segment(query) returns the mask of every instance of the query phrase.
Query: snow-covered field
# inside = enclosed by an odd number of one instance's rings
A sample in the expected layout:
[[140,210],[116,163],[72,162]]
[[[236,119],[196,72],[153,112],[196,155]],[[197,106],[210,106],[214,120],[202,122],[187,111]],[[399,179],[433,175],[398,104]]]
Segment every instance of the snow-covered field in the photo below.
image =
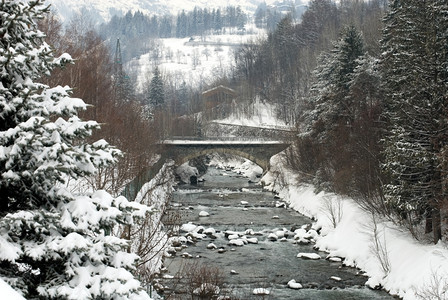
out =
[[239,112],[234,112],[228,117],[224,119],[212,121],[214,123],[234,125],[262,128],[275,129],[291,130],[291,126],[287,125],[285,122],[280,120],[276,117],[275,106],[271,104],[263,102],[257,97],[252,105],[253,105],[253,112],[251,117],[242,116],[237,113]]
[[[233,34],[211,35],[202,37],[197,36],[180,39],[175,38],[161,39],[154,41],[155,45],[152,52],[142,55],[137,59],[130,62],[128,66],[132,71],[138,74],[137,81],[139,90],[143,90],[144,86],[149,83],[154,67],[158,66],[167,81],[173,81],[177,86],[184,82],[188,85],[197,87],[209,84],[218,77],[226,74],[231,70],[234,59],[234,50],[238,48],[241,44],[250,43],[266,36],[266,31],[258,29],[253,26],[246,26],[246,34],[238,34],[235,28]],[[228,32],[233,29],[227,29]]]

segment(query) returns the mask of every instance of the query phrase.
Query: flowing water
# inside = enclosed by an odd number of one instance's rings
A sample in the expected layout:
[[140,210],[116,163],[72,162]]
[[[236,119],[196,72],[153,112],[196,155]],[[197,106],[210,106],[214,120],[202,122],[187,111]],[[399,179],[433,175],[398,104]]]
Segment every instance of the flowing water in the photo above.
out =
[[[182,224],[189,222],[202,226],[210,234],[204,235],[201,229],[197,234],[180,233],[191,237],[188,242],[181,240],[185,246],[178,247],[177,254],[164,260],[167,270],[161,283],[166,287],[165,294],[166,299],[191,299],[193,280],[187,274],[189,269],[201,266],[214,270],[219,270],[220,278],[216,284],[220,286],[221,294],[231,295],[231,299],[394,299],[384,291],[371,290],[364,285],[367,279],[359,270],[343,266],[341,262],[325,260],[327,254],[313,249],[313,243],[305,245],[297,243],[292,232],[297,228],[310,228],[311,220],[291,209],[281,206],[281,202],[271,193],[263,191],[260,186],[254,184],[232,172],[209,168],[204,177],[206,181],[196,186],[186,185],[178,186],[172,200],[172,212],[180,213]],[[229,234],[239,234],[241,240],[245,239],[257,240],[256,244],[248,243],[241,246],[229,245]],[[317,253],[323,258],[316,260],[297,258],[298,253]],[[290,289],[287,284],[292,279],[301,284],[303,289]],[[253,294],[254,289],[262,289],[270,294],[262,296]],[[207,212],[209,216],[199,217],[201,211]],[[212,243],[217,249],[206,248]],[[279,237],[275,242],[273,236]]]

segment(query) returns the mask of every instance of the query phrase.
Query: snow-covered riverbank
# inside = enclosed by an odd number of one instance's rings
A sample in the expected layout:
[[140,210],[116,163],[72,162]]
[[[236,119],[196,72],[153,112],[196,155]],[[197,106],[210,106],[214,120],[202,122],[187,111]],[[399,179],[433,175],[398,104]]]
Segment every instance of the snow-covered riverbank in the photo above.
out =
[[[434,245],[421,244],[413,238],[409,232],[385,220],[374,219],[371,214],[363,210],[351,199],[338,196],[333,194],[323,193],[315,194],[313,185],[298,184],[297,175],[286,168],[279,154],[272,158],[271,163],[272,169],[261,179],[267,188],[278,193],[290,206],[303,214],[316,220],[314,228],[321,228],[321,234],[317,239],[316,246],[328,252],[330,256],[341,257],[346,265],[358,267],[370,277],[366,284],[373,288],[382,287],[394,295],[398,295],[406,300],[421,299],[448,299],[448,248],[445,242]],[[280,186],[279,177],[283,182]]]

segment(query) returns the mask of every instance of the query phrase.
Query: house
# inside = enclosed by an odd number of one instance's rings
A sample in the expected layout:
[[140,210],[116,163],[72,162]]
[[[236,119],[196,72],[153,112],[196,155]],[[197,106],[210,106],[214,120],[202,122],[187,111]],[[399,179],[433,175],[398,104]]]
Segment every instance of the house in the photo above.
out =
[[238,95],[236,91],[228,87],[221,85],[218,86],[207,90],[202,93],[206,115],[208,120],[214,119],[225,118],[230,112],[231,106],[233,101]]

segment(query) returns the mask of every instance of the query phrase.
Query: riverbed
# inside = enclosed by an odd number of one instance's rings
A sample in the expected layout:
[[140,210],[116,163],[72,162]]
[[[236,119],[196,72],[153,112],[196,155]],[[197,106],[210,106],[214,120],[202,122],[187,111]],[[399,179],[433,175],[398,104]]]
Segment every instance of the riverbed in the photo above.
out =
[[[165,258],[164,264],[166,268],[161,284],[165,290],[164,294],[166,299],[191,299],[192,295],[202,292],[197,278],[193,277],[187,270],[199,270],[210,277],[220,277],[213,283],[202,284],[202,288],[216,286],[216,292],[234,299],[395,299],[384,291],[372,290],[364,286],[367,279],[358,269],[343,266],[342,258],[328,258],[326,253],[313,249],[313,240],[319,232],[318,228],[312,228],[313,221],[291,209],[273,194],[262,190],[260,186],[233,172],[210,167],[203,177],[205,181],[196,185],[179,185],[172,197],[170,211],[179,215],[181,224],[187,224],[180,227],[179,238],[171,249],[171,257]],[[208,282],[208,278],[201,278],[203,282]],[[305,258],[298,258],[300,252]]]

